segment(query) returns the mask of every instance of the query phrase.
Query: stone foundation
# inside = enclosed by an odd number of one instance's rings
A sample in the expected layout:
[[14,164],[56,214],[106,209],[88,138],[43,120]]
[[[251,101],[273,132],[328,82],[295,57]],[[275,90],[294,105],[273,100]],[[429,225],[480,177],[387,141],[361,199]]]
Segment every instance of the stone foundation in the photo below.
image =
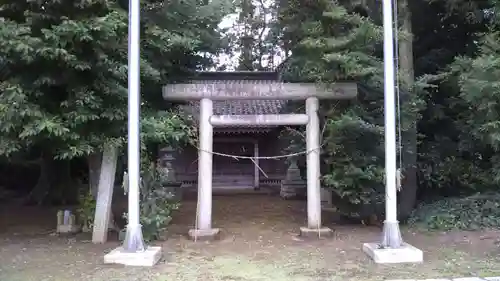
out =
[[188,235],[191,240],[196,241],[211,241],[220,239],[220,229],[218,228],[214,228],[206,230],[197,229],[193,229],[189,230]]
[[316,228],[301,227],[300,230],[300,236],[303,237],[310,238],[314,238],[318,239],[319,238],[327,238],[332,236],[333,232],[330,228],[326,227]]
[[383,264],[406,263],[419,263],[423,262],[423,252],[419,249],[409,244],[405,243],[399,248],[395,249],[388,249],[380,248],[380,245],[377,243],[363,243],[363,252],[364,252],[373,259],[375,263]]
[[149,267],[153,266],[158,263],[162,255],[162,251],[161,247],[150,247],[145,248],[147,249],[143,252],[139,252],[133,253],[127,252],[121,247],[115,249],[109,253],[104,256],[104,263],[109,264],[119,264],[129,266],[144,266]]

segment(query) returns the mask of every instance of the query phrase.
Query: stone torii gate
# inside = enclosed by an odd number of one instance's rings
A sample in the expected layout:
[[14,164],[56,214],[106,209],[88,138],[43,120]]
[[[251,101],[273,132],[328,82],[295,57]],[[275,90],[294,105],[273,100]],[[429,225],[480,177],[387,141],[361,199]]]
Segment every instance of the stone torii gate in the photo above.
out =
[[[171,101],[200,101],[199,126],[198,190],[197,224],[195,229],[190,230],[189,234],[192,238],[209,239],[216,237],[219,233],[219,229],[212,226],[212,193],[213,127],[255,126],[306,125],[307,169],[307,226],[300,228],[301,235],[327,235],[331,233],[330,229],[322,226],[321,217],[320,178],[320,134],[318,110],[319,106],[319,99],[350,99],[357,96],[357,85],[353,83],[336,83],[332,85],[322,85],[310,83],[286,83],[275,81],[235,80],[206,80],[189,83],[168,85],[163,87],[163,99]],[[213,102],[219,100],[227,101],[236,100],[305,100],[307,114],[246,115],[213,115]]]

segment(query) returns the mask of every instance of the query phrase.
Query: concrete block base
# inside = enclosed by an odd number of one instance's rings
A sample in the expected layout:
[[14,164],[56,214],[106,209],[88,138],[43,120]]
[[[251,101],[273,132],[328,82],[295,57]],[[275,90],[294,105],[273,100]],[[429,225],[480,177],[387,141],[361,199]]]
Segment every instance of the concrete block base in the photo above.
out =
[[126,234],[126,229],[123,229],[118,232],[118,237],[119,241],[123,241],[122,242],[125,240]]
[[330,237],[333,235],[333,231],[329,228],[327,227],[315,228],[301,227],[300,230],[300,235],[301,237],[312,238],[325,238]]
[[81,231],[81,229],[79,226],[73,225],[67,224],[69,225],[58,225],[57,228],[56,232],[58,233],[65,234],[72,234],[77,233]]
[[326,204],[322,204],[321,209],[322,212],[334,213],[338,211],[339,210],[335,207],[331,205]]
[[406,263],[419,263],[423,262],[423,252],[419,249],[409,244],[404,243],[401,248],[395,249],[381,249],[378,243],[363,243],[363,252],[364,252],[373,259],[375,263],[383,264]]
[[188,233],[189,238],[194,241],[209,241],[218,240],[220,237],[220,229],[218,228],[214,228],[210,229],[190,229]]
[[321,202],[328,206],[332,206],[332,193],[331,189],[323,188],[320,189],[320,194]]
[[158,263],[162,255],[162,251],[161,247],[149,247],[143,252],[138,252],[134,253],[126,252],[123,247],[119,247],[104,256],[104,264],[120,264],[130,266],[138,266],[151,267]]

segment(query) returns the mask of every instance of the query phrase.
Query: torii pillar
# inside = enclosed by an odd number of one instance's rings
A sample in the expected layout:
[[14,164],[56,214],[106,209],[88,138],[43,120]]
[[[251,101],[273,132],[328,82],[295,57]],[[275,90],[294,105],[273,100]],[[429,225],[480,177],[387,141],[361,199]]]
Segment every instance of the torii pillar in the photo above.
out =
[[[322,226],[321,219],[320,176],[320,134],[318,110],[319,110],[319,98],[334,99],[343,99],[356,97],[357,91],[357,85],[352,83],[337,83],[332,86],[326,87],[314,84],[303,84],[283,83],[274,81],[262,83],[251,81],[242,80],[237,83],[233,80],[226,84],[219,81],[208,81],[204,83],[186,84],[175,84],[163,87],[163,99],[180,101],[195,100],[200,101],[199,128],[198,193],[197,221],[196,228],[189,231],[190,237],[195,240],[207,240],[216,238],[221,230],[212,226],[212,169],[213,127],[254,126],[306,125],[307,159],[307,226],[301,227],[300,231],[301,235],[318,237],[330,235],[332,231],[328,228]],[[213,115],[213,101],[222,100],[253,100],[305,100],[306,106],[306,114],[250,115]]]

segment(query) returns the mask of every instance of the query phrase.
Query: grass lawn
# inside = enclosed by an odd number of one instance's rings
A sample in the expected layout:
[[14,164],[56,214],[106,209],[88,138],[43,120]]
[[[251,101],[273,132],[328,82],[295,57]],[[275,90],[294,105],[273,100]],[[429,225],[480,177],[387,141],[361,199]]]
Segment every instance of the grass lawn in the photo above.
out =
[[88,235],[83,234],[71,237],[61,237],[51,234],[55,223],[55,210],[42,210],[35,207],[24,207],[15,214],[3,212],[0,218],[0,281],[49,280],[53,281],[86,280],[98,281],[169,280],[182,281],[205,280],[261,281],[356,280],[414,279],[480,276],[500,276],[500,247],[496,244],[500,239],[500,231],[438,233],[426,233],[403,228],[403,236],[406,241],[424,251],[424,264],[376,265],[361,251],[362,242],[379,241],[381,230],[375,227],[327,225],[336,231],[333,238],[314,240],[304,240],[296,235],[298,228],[305,223],[305,203],[300,201],[286,201],[267,196],[228,196],[214,198],[214,224],[224,230],[221,240],[213,242],[190,242],[184,235],[194,222],[195,202],[184,202],[182,208],[176,216],[165,241],[161,243],[164,250],[164,259],[154,268],[135,268],[102,264],[103,254],[118,245],[117,241],[101,245],[93,245]]

